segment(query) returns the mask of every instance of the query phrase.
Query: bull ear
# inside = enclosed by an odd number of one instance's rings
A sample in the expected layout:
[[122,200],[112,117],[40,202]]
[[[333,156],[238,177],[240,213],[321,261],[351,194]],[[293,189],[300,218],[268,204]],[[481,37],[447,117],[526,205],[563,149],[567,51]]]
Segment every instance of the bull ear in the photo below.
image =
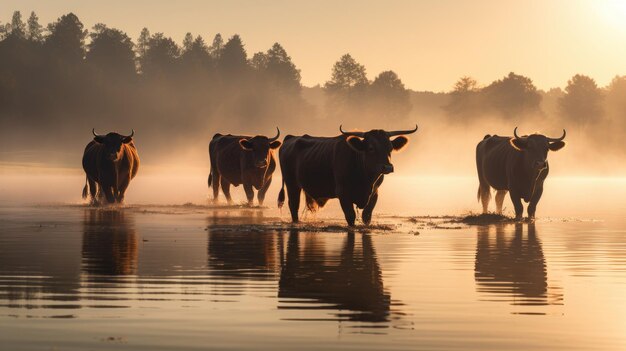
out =
[[241,139],[240,138],[239,143],[242,149],[249,151],[250,151],[254,148],[252,148],[252,144],[249,140],[245,139]]
[[283,143],[278,140],[276,140],[270,143],[270,147],[271,149],[275,149],[279,148],[282,144]]
[[527,144],[528,140],[525,138],[511,138],[509,141],[512,147],[517,150],[519,151],[523,151],[527,146]]
[[564,147],[565,146],[565,142],[563,141],[558,141],[550,143],[549,142],[549,146],[548,146],[551,151],[557,151]]
[[352,135],[347,137],[346,141],[349,146],[356,151],[359,152],[365,151],[367,147],[365,142],[362,138]]
[[127,144],[133,141],[132,137],[128,136],[126,138],[125,136],[122,140],[123,143],[126,144]]
[[94,138],[94,142],[95,141],[99,143],[104,143],[104,137],[102,136],[95,136]]
[[408,138],[404,136],[399,136],[391,141],[392,146],[395,151],[397,151],[403,148],[408,142]]

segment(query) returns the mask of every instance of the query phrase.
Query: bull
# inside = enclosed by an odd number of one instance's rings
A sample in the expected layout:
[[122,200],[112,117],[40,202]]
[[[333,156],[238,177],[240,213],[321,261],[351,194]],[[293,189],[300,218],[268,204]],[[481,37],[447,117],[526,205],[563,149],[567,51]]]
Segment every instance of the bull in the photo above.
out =
[[523,213],[522,199],[529,204],[527,210],[529,219],[534,219],[537,205],[543,193],[543,184],[549,172],[549,167],[547,159],[548,151],[557,151],[565,146],[564,140],[567,133],[564,129],[561,138],[552,138],[537,134],[517,136],[517,126],[514,130],[514,137],[507,137],[486,135],[476,148],[476,160],[479,182],[478,192],[477,196],[483,207],[483,213],[487,212],[491,196],[491,188],[496,189],[496,203],[497,213],[502,213],[502,207],[505,196],[509,192],[515,211],[516,220],[521,220]]
[[409,141],[405,135],[414,133],[418,129],[417,124],[413,130],[395,131],[373,130],[366,132],[344,132],[340,126],[341,135],[335,137],[285,136],[279,156],[283,181],[277,204],[281,208],[285,200],[285,185],[286,185],[290,211],[293,222],[297,222],[301,191],[305,192],[306,206],[312,211],[324,206],[330,198],[338,198],[348,225],[354,226],[356,217],[354,205],[363,210],[362,219],[365,224],[370,224],[373,211],[378,199],[378,190],[383,181],[384,176],[393,172],[394,168],[390,161],[391,152],[402,149]]
[[83,189],[82,197],[84,199],[88,197],[88,190],[92,203],[98,203],[100,197],[104,196],[108,203],[123,203],[125,194],[130,182],[137,174],[140,162],[136,147],[133,142],[134,130],[127,136],[112,132],[105,135],[99,135],[95,133],[95,129],[91,129],[94,137],[85,148],[82,162],[83,168],[86,174],[86,183]]
[[248,136],[215,134],[209,144],[209,152],[211,169],[208,178],[208,185],[213,191],[213,200],[217,201],[220,185],[228,202],[232,203],[230,192],[230,184],[236,187],[243,184],[249,206],[253,204],[254,194],[253,188],[258,191],[257,197],[259,205],[263,204],[266,193],[271,183],[273,173],[276,167],[276,162],[273,151],[281,146],[281,142],[277,140],[280,135],[280,131],[277,127],[277,135],[272,138],[258,135],[253,137]]

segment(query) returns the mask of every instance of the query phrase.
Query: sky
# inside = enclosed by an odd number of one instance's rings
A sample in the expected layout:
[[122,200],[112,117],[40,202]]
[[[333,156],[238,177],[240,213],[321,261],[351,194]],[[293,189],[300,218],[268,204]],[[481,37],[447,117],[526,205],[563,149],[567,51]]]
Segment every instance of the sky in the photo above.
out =
[[626,74],[626,0],[566,0],[538,1],[486,0],[464,1],[441,0],[437,1],[380,1],[350,0],[334,1],[320,0],[298,1],[268,0],[246,1],[239,0],[217,1],[147,1],[1,0],[0,5],[0,21],[8,23],[14,10],[21,10],[24,20],[34,10],[44,25],[69,12],[74,12],[89,29],[99,22],[124,31],[135,40],[144,26],[152,32],[162,32],[181,43],[185,33],[200,34],[209,43],[217,32],[226,38],[238,33],[242,38],[250,58],[255,52],[268,50],[275,41],[283,45],[301,72],[303,84],[307,86],[322,84],[329,79],[332,66],[343,54],[348,53],[366,67],[369,80],[384,70],[394,70],[408,87],[414,90],[449,91],[459,77],[467,75],[474,77],[481,85],[485,85],[512,72],[529,76],[540,89],[563,88],[574,74],[586,74],[595,79],[600,86],[608,85],[613,77]]

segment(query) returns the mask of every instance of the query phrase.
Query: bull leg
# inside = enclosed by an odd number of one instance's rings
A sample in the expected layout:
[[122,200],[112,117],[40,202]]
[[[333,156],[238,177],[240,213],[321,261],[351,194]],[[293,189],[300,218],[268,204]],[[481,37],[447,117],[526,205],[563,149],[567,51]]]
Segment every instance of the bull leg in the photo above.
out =
[[377,202],[378,197],[378,193],[376,191],[376,193],[372,195],[369,202],[364,209],[362,214],[362,218],[363,222],[367,225],[369,225],[371,221],[372,215],[373,210]]
[[116,195],[115,197],[114,191],[112,186],[103,186],[105,187],[101,187],[101,190],[104,194],[106,199],[109,204],[115,203]]
[[532,197],[529,205],[527,209],[529,219],[533,221],[535,217],[536,207],[542,195],[543,189],[542,187],[538,187],[535,191]]
[[517,220],[521,220],[523,215],[523,206],[521,201],[521,197],[517,194],[513,192],[510,192],[510,196],[514,206],[515,212],[515,219]]
[[248,206],[253,206],[254,192],[252,185],[248,184],[244,184],[243,187],[246,194],[247,199],[248,203]]
[[482,205],[483,209],[483,213],[486,214],[488,211],[488,207],[490,200],[491,197],[490,186],[485,184],[481,184],[479,187],[479,195]]
[[227,200],[228,204],[232,204],[232,199],[230,193],[230,185],[232,184],[225,179],[223,177],[220,181],[222,190]]
[[504,199],[507,193],[507,190],[497,190],[495,198],[496,205],[497,211],[496,209],[497,214],[502,214],[503,204]]
[[287,184],[288,202],[291,215],[292,219],[292,222],[296,223],[299,222],[298,214],[299,206],[300,202],[301,188],[295,185],[291,185]]
[[345,218],[347,222],[348,226],[352,227],[356,224],[355,223],[356,216],[353,203],[349,200],[345,198],[340,198],[340,201],[341,207],[344,213]]
[[212,182],[211,184],[213,192],[213,202],[216,203],[218,198],[220,182],[221,178],[220,174],[216,172],[213,172],[212,177]]
[[88,178],[89,189],[90,197],[90,203],[93,205],[98,204],[98,197],[97,199],[98,193],[97,195],[98,190],[98,186],[96,182],[90,178]]
[[257,194],[259,205],[262,206],[264,201],[265,195],[270,186],[270,185],[272,181],[272,177],[270,176],[266,181],[264,185],[259,190]]
[[125,191],[126,191],[130,181],[130,173],[128,176],[124,178],[120,183],[119,181],[120,187],[117,196],[117,202],[121,204],[124,200],[125,195]]

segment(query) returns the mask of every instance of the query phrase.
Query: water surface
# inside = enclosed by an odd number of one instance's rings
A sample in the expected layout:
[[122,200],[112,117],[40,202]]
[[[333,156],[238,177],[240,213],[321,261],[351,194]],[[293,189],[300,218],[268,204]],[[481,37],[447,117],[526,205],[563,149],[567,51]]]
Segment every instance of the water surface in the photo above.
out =
[[374,230],[348,230],[334,213],[312,220],[307,225],[293,228],[281,223],[286,215],[274,210],[194,207],[140,206],[112,209],[62,205],[0,208],[0,341],[6,350],[189,349],[310,349],[487,350],[626,349],[626,226],[619,220],[540,219],[536,222],[442,230],[419,221],[379,216]]

